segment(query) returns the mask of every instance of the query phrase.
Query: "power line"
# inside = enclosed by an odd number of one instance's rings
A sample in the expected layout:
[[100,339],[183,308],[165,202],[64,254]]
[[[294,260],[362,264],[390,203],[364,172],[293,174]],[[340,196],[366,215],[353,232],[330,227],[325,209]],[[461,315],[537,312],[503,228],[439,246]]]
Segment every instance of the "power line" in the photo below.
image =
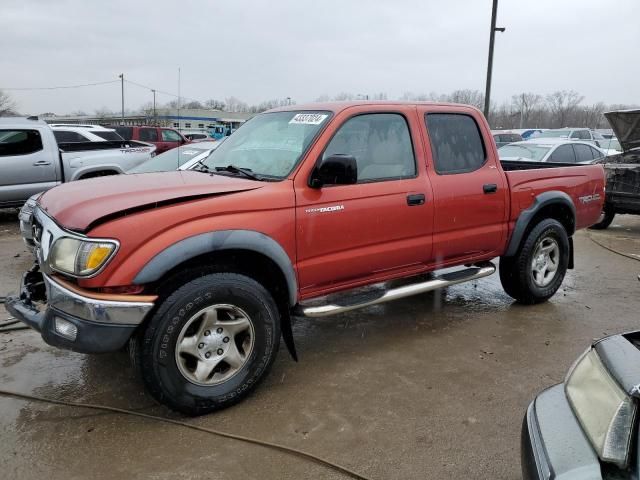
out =
[[98,82],[85,84],[62,86],[40,87],[0,87],[0,90],[27,91],[38,90],[48,90],[65,89],[69,89],[85,87],[102,85],[115,83],[121,80],[109,80],[111,81]]
[[169,92],[157,89],[155,89],[152,87],[145,85],[141,84],[128,80],[125,79],[125,82],[136,86],[150,90],[155,90],[155,92],[177,98],[187,99],[187,100],[200,102],[200,100],[199,100],[181,95],[179,95]]

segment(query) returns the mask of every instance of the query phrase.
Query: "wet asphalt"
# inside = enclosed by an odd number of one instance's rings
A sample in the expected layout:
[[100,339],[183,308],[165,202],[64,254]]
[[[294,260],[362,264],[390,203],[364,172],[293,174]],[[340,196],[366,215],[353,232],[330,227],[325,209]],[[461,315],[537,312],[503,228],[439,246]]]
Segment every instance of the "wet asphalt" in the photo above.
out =
[[[125,353],[91,356],[49,348],[33,330],[0,333],[0,388],[54,398],[114,406],[185,420],[195,424],[292,446],[337,462],[374,479],[520,479],[520,426],[525,409],[537,392],[562,380],[567,368],[594,338],[640,327],[640,260],[640,217],[618,216],[611,228],[603,232],[581,232],[576,235],[576,269],[569,273],[560,291],[548,304],[525,307],[516,304],[502,291],[497,275],[471,283],[327,319],[298,319],[294,331],[301,362],[293,363],[283,346],[268,379],[246,400],[230,409],[194,419],[182,417],[155,403],[136,380]],[[347,477],[316,464],[278,452],[169,425],[120,415],[0,397],[0,478],[7,479],[193,479],[293,479],[306,478],[339,479]],[[0,296],[16,289],[21,273],[31,265],[31,258],[20,240],[15,211],[0,211]],[[618,255],[594,243],[591,238],[633,258]],[[0,321],[9,316],[0,305]]]

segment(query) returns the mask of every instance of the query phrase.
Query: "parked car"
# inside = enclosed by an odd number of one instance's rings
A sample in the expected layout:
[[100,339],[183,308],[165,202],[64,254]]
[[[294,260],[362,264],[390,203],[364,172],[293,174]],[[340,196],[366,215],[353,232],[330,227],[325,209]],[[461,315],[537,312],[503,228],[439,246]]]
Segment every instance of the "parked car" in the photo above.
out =
[[523,137],[518,133],[513,132],[505,130],[492,130],[492,135],[497,147],[499,148],[510,143],[521,141],[523,140]]
[[155,151],[155,146],[133,141],[115,141],[58,143],[51,128],[44,121],[28,118],[8,118],[0,118],[0,160],[2,164],[2,174],[0,178],[0,207],[20,207],[31,196],[65,182],[99,176],[121,173],[151,157]]
[[205,158],[220,145],[223,141],[212,141],[207,141],[197,142],[170,150],[154,157],[146,161],[127,171],[128,174],[139,173],[144,173],[168,171],[179,169],[180,170],[186,170],[191,168],[199,161]]
[[[522,304],[542,303],[555,294],[573,263],[572,234],[598,220],[604,195],[604,171],[601,165],[568,165],[540,164],[533,170],[527,162],[500,162],[486,121],[478,109],[464,105],[342,102],[284,107],[254,116],[193,170],[120,176],[117,183],[100,178],[58,187],[39,197],[34,213],[38,264],[23,277],[20,295],[6,298],[7,311],[38,331],[48,344],[87,353],[118,351],[127,345],[149,391],[157,400],[183,413],[201,414],[232,405],[247,395],[269,371],[278,350],[281,334],[294,359],[296,354],[291,327],[291,316],[325,317],[488,276],[497,270],[491,259],[500,257],[500,279],[506,292]],[[405,278],[401,287],[380,282]],[[427,278],[419,274],[457,267]],[[363,296],[362,286],[374,287]]]
[[526,140],[538,137],[542,132],[546,130],[547,129],[531,128],[529,129],[514,129],[510,130],[521,135],[523,140]]
[[114,128],[118,134],[127,140],[135,140],[153,144],[157,147],[157,153],[159,154],[171,149],[191,142],[175,129],[169,128],[150,126],[118,126]]
[[514,160],[559,163],[569,164],[578,163],[593,163],[607,155],[606,151],[598,148],[589,143],[581,141],[574,141],[558,138],[542,138],[540,137],[530,140],[512,143],[502,147],[497,151],[501,160]]
[[552,129],[541,132],[536,138],[558,138],[572,140],[579,140],[588,142],[600,147],[600,143],[606,139],[599,133],[587,128],[562,128],[560,129]]
[[607,229],[612,222],[616,214],[627,214],[640,215],[640,110],[627,110],[604,113],[614,131],[622,152],[608,156],[600,161],[604,165],[606,177],[606,197],[602,214],[598,222],[591,227],[595,229]]
[[58,143],[82,142],[95,141],[120,141],[124,140],[115,130],[96,125],[82,125],[60,124],[51,124],[50,126]]
[[524,480],[559,479],[603,479],[636,480],[640,474],[640,459],[637,454],[639,439],[638,421],[638,406],[640,378],[640,331],[611,336],[594,343],[571,367],[563,383],[552,387],[539,394],[529,406],[523,422],[521,442],[522,472]]

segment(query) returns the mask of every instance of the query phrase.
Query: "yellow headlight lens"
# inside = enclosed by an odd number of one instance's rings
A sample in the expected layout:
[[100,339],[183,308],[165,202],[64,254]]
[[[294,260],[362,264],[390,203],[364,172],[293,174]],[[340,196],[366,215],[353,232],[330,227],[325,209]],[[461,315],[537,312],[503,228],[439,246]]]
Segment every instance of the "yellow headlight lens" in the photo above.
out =
[[108,256],[111,252],[111,248],[101,245],[93,246],[86,260],[86,270],[92,270],[98,268]]

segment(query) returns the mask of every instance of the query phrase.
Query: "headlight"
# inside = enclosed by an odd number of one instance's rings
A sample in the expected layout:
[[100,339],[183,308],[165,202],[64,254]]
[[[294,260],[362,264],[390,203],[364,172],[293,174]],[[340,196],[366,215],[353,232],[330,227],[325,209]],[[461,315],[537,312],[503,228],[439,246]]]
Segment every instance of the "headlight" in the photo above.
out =
[[634,402],[610,375],[600,359],[595,349],[591,349],[577,362],[569,373],[565,383],[566,394],[574,411],[583,429],[601,460],[613,463],[622,468],[627,467],[636,407]]
[[115,251],[117,247],[116,242],[102,241],[84,240],[68,237],[64,237],[57,240],[52,247],[49,257],[49,263],[52,269],[72,275],[81,277],[90,275],[98,271],[109,259]]

